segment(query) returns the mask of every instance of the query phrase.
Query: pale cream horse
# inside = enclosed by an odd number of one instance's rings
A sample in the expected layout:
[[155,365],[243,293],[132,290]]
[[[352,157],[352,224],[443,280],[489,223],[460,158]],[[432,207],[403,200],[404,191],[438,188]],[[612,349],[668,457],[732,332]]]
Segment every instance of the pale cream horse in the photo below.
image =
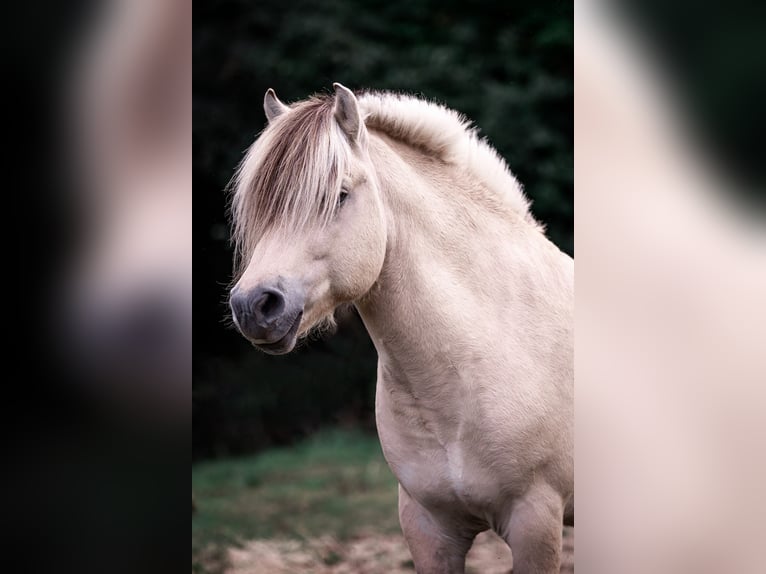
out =
[[356,305],[379,354],[376,408],[378,431],[385,456],[399,483],[399,518],[418,573],[463,572],[466,554],[478,532],[492,528],[511,545],[515,574],[559,572],[563,517],[573,515],[573,261],[548,240],[531,215],[520,186],[501,159],[458,113],[424,100],[388,93],[368,93],[358,96],[336,83],[334,96],[318,96],[287,107],[269,89],[264,99],[269,125],[250,149],[235,178],[232,210],[239,258],[238,279],[230,295],[234,323],[255,346],[273,355],[291,352],[297,340],[347,302]]

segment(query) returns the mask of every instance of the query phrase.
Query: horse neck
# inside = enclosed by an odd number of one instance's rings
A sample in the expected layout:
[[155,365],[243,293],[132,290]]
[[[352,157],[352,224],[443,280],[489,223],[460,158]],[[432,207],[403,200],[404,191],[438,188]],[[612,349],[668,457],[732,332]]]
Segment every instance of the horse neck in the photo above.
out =
[[386,259],[378,281],[370,292],[357,306],[379,353],[382,369],[390,371],[390,378],[420,389],[449,377],[459,383],[461,366],[474,363],[477,357],[487,356],[495,345],[505,337],[503,317],[508,311],[509,292],[521,293],[528,274],[523,270],[535,261],[534,250],[548,250],[546,238],[520,214],[509,213],[498,199],[456,167],[447,165],[403,144],[376,134],[371,137],[371,159],[375,165],[387,215],[388,243]]

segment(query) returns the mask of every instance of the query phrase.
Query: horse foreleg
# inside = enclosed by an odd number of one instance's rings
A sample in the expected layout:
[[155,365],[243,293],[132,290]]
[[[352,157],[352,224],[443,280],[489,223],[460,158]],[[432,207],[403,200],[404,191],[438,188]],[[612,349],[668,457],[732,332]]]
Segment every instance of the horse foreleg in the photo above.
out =
[[538,488],[528,493],[514,505],[508,526],[503,536],[511,548],[513,559],[513,574],[559,574],[560,570],[562,541],[562,522],[564,511],[564,504],[556,493],[546,488]]
[[399,514],[401,527],[410,550],[417,574],[462,574],[465,570],[465,557],[472,544],[476,532],[470,533],[445,524],[408,495],[400,484],[399,489]]

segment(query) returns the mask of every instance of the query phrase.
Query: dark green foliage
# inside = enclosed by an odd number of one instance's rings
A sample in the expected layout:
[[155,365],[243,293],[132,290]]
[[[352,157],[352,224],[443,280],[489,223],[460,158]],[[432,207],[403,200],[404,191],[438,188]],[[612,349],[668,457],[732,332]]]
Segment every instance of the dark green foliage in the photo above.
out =
[[328,423],[372,424],[375,369],[375,352],[357,318],[346,321],[338,334],[287,357],[268,357],[253,350],[230,329],[224,329],[226,286],[232,273],[224,189],[243,153],[264,125],[262,101],[265,90],[272,86],[283,101],[301,100],[316,91],[328,91],[336,80],[354,89],[369,88],[411,92],[439,101],[469,116],[504,156],[532,199],[535,216],[547,225],[549,237],[566,251],[572,253],[573,124],[572,49],[572,6],[570,2],[471,2],[412,0],[406,2],[385,0],[332,2],[223,0],[194,7],[194,161],[195,305],[194,452],[198,456],[247,451],[272,443],[286,442]]

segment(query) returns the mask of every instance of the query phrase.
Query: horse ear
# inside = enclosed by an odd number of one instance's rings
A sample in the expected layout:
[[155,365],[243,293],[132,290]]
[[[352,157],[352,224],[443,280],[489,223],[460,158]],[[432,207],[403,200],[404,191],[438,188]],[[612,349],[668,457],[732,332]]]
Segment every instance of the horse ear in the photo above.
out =
[[289,107],[280,101],[277,97],[273,89],[269,88],[266,92],[264,98],[264,110],[268,121],[270,124],[273,120],[289,110]]
[[352,143],[358,142],[360,138],[363,125],[363,121],[359,109],[358,102],[353,92],[344,86],[338,83],[334,83],[335,93],[335,101],[334,112],[336,120],[343,131]]

